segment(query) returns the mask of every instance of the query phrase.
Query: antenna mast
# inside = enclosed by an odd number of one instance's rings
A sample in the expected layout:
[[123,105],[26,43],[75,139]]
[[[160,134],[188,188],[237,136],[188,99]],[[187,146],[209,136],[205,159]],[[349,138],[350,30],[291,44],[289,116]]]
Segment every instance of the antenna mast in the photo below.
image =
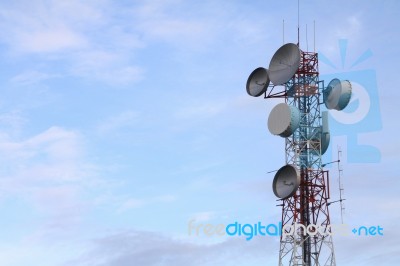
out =
[[300,37],[299,23],[300,17],[299,19],[300,15],[300,10],[299,1],[301,0],[298,0],[298,19],[297,23],[298,22],[297,28],[298,32],[297,30],[298,34],[298,42],[297,44],[300,48],[300,39],[299,35]]
[[344,202],[342,201],[346,200],[342,198],[342,197],[344,193],[344,188],[341,181],[343,170],[340,164],[340,159],[342,151],[341,150],[340,146],[338,146],[338,158],[337,162],[338,168],[338,174],[339,192],[339,198],[341,214],[341,222],[343,225],[343,214],[345,209]]
[[284,37],[285,33],[285,29],[284,25],[285,27],[285,22],[283,18],[283,45],[285,43],[284,39],[285,35]]
[[309,51],[308,48],[308,36],[307,23],[306,26],[306,47],[307,51]]
[[313,36],[314,34],[314,50],[313,50],[315,54],[315,20],[313,21],[314,23],[313,22],[314,25],[314,29],[313,34],[314,32]]
[[[348,105],[351,95],[351,85],[349,81],[336,79],[331,80],[326,88],[324,80],[319,79],[318,55],[315,51],[315,20],[314,24],[314,52],[300,50],[300,5],[298,0],[298,43],[286,43],[277,50],[271,59],[269,68],[259,67],[250,74],[246,84],[246,92],[253,97],[264,95],[264,99],[281,98],[283,102],[279,103],[272,109],[268,119],[268,128],[271,134],[285,139],[285,165],[278,169],[270,172],[276,172],[272,184],[272,191],[281,203],[282,213],[281,219],[282,223],[279,254],[279,266],[315,266],[319,265],[330,266],[336,266],[329,211],[330,200],[329,171],[324,169],[326,164],[322,163],[322,155],[327,151],[330,140],[330,134],[328,122],[328,111],[321,110],[323,102],[327,109],[342,110]],[[343,188],[341,184],[342,169],[338,166],[339,172],[340,202],[342,203]],[[308,50],[308,36],[306,36],[306,45]],[[341,204],[341,214],[344,208]]]

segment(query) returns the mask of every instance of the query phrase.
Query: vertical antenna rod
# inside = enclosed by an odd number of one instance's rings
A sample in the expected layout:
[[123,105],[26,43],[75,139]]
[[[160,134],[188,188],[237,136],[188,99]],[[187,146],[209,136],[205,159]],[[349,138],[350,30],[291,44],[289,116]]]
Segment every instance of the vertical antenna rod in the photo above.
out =
[[285,32],[285,28],[284,25],[285,27],[284,23],[285,25],[284,21],[285,22],[283,18],[283,44],[285,44],[285,38],[284,40],[285,35],[284,37]]
[[314,54],[315,52],[315,20],[313,21],[314,23]]
[[298,28],[298,43],[297,43],[300,48],[300,38],[299,35],[300,37],[299,30],[299,21],[300,19],[299,18],[300,14],[299,7],[300,9],[299,5],[299,1],[301,0],[298,0],[298,26],[297,24]]
[[343,170],[340,165],[340,159],[342,151],[341,150],[340,146],[338,146],[338,161],[337,159],[338,165],[338,173],[339,191],[339,198],[341,214],[341,222],[343,225],[343,213],[344,209],[343,200],[346,200],[342,198],[342,193],[344,189],[341,182],[341,178]]
[[308,48],[308,37],[307,24],[306,25],[306,45],[307,53],[309,51]]

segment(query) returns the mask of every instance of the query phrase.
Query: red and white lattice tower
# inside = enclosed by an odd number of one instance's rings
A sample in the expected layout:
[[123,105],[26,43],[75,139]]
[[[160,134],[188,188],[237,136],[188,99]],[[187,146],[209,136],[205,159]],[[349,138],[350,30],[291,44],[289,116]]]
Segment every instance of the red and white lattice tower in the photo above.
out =
[[282,208],[282,223],[279,254],[279,265],[302,265],[306,266],[327,265],[336,265],[332,237],[332,231],[329,214],[329,174],[323,167],[321,156],[326,152],[330,138],[328,126],[328,111],[321,111],[321,105],[325,104],[326,108],[341,111],[348,105],[351,97],[352,90],[350,81],[334,79],[325,87],[324,81],[319,80],[318,53],[301,51],[297,44],[289,43],[279,48],[272,58],[268,69],[261,67],[254,70],[250,75],[247,81],[246,89],[249,96],[258,97],[264,94],[264,98],[283,98],[285,102],[279,104],[272,109],[268,119],[268,128],[272,134],[285,138],[285,150],[286,164],[277,171],[273,181],[273,192],[280,199]]
[[[323,170],[321,156],[323,148],[322,141],[327,133],[322,131],[322,114],[320,108],[322,101],[322,91],[324,87],[324,82],[319,80],[318,53],[300,51],[300,66],[292,79],[286,83],[285,88],[286,93],[285,102],[290,105],[297,107],[300,112],[300,121],[298,129],[289,137],[285,139],[285,145],[286,163],[297,167],[300,173],[300,184],[294,195],[282,200],[282,227],[288,234],[282,234],[280,242],[279,265],[336,265],[330,225],[330,220],[328,207],[329,191],[329,172]],[[295,227],[295,232],[288,232]]]

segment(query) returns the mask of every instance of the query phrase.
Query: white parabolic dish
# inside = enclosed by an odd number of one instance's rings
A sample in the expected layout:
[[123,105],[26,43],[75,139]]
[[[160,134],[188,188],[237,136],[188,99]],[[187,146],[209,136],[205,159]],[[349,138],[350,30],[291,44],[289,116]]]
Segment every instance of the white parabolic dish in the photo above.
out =
[[279,48],[275,53],[272,58],[269,65],[269,75],[270,79],[274,85],[281,85],[285,83],[291,79],[298,69],[300,64],[300,50],[296,44],[291,43],[287,43]]
[[270,132],[274,135],[278,135],[282,137],[288,137],[293,134],[294,131],[299,127],[300,119],[300,111],[294,106],[289,105],[285,103],[280,103],[272,109],[268,119],[268,128]]
[[272,186],[274,194],[279,198],[284,199],[294,195],[300,183],[300,176],[298,171],[296,167],[288,164],[280,168],[275,175]]
[[344,80],[340,81],[341,80],[335,78],[335,79],[331,80],[327,87],[323,92],[325,107],[326,105],[327,109],[332,109],[340,111],[344,109],[349,103],[351,98],[352,92],[352,88],[351,84],[348,80]]
[[341,83],[341,93],[340,98],[337,105],[335,109],[339,111],[343,110],[349,103],[351,98],[352,92],[352,88],[351,83],[347,80],[342,80]]
[[324,91],[324,102],[327,109],[335,109],[339,101],[341,92],[341,84],[340,80],[335,78],[336,79],[331,80],[328,85],[326,89]]
[[270,80],[268,74],[268,70],[264,68],[260,67],[256,69],[255,69],[250,75],[247,81],[246,88],[247,93],[251,96],[256,97],[261,96],[267,89],[270,83]]
[[323,155],[327,150],[329,146],[330,142],[329,124],[328,119],[328,111],[323,111],[322,114],[322,118],[321,137],[321,155]]

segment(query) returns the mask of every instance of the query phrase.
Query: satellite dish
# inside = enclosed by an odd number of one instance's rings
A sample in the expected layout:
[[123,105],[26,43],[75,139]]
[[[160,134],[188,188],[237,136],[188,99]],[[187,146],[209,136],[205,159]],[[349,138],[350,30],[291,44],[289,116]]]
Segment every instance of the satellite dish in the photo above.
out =
[[282,137],[288,137],[293,134],[294,131],[299,127],[300,121],[300,111],[294,106],[289,105],[285,103],[280,103],[273,108],[269,116],[268,121],[268,128],[270,132],[274,135],[278,135]]
[[341,82],[341,93],[339,101],[335,109],[339,111],[343,110],[349,103],[351,98],[352,92],[352,88],[351,84],[348,80],[344,80],[342,81]]
[[250,75],[247,81],[246,88],[247,93],[251,96],[256,97],[257,97],[265,93],[270,83],[270,80],[268,74],[268,70],[264,68],[260,67],[256,69],[250,74]]
[[321,139],[321,155],[323,155],[327,150],[329,146],[330,142],[330,133],[328,132],[322,132]]
[[340,81],[340,80],[335,78],[329,83],[327,88],[323,91],[323,95],[325,106],[329,109],[334,109],[340,111],[344,109],[348,104],[350,101],[352,92],[352,88],[351,83],[347,80]]
[[341,83],[339,79],[335,78],[336,79],[331,80],[328,85],[326,89],[323,92],[323,97],[325,105],[327,108],[328,109],[335,109],[339,102],[341,91]]
[[300,176],[298,171],[296,167],[288,164],[280,168],[275,175],[272,186],[273,187],[273,191],[276,197],[283,199],[290,197],[295,194],[296,191],[300,184]]
[[270,62],[269,69],[269,73],[270,79],[274,85],[281,85],[285,83],[291,79],[296,72],[299,67],[300,63],[300,50],[296,44],[291,43],[287,43],[279,48],[275,53],[272,58]]
[[328,115],[328,111],[322,111],[322,132],[324,133],[329,132],[329,124]]
[[323,155],[327,150],[329,146],[330,142],[330,136],[328,118],[328,111],[323,111],[322,114],[322,118],[321,137],[321,155]]

